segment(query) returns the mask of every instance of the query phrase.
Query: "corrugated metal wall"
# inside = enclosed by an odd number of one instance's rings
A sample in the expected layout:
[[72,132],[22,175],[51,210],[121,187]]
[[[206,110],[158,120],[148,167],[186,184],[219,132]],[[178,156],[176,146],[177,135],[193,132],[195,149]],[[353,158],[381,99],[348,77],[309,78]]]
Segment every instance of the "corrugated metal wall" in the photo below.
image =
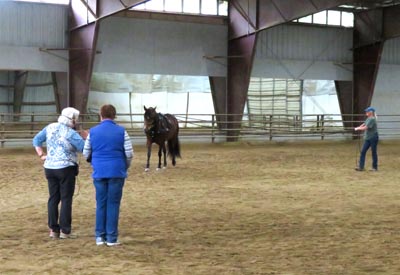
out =
[[396,38],[385,41],[384,46],[384,47],[381,59],[381,63],[384,64],[395,64],[400,65],[400,38]]
[[187,75],[216,76],[226,76],[226,59],[207,59],[203,56],[226,56],[228,35],[227,25],[220,25],[180,22],[132,18],[109,17],[101,22],[97,47],[102,53],[96,56],[94,67],[94,72],[106,72],[150,74]]
[[[23,102],[36,103],[46,103],[46,105],[38,105],[40,106],[26,104],[22,106],[22,112],[25,113],[39,112],[42,113],[56,113],[56,109],[54,93],[54,87],[52,83],[51,73],[47,72],[29,72],[28,76],[25,90],[24,95]],[[47,103],[54,103],[51,105],[47,105]]]
[[277,26],[260,33],[257,43],[256,58],[265,58],[297,60],[311,60],[341,62],[352,62],[352,37],[353,33],[352,29],[329,27],[308,26],[291,24]]
[[47,47],[65,47],[67,44],[67,36],[66,32],[67,28],[68,11],[68,7],[63,5],[57,5],[32,3],[18,2],[0,1],[0,45],[5,46]]
[[8,102],[12,102],[13,98],[13,90],[7,87],[9,85],[13,83],[14,79],[14,75],[15,74],[4,71],[0,71],[0,113],[5,113],[12,112],[12,105],[7,105]]
[[[0,74],[0,85],[14,85],[14,73],[13,69],[20,70],[28,70],[28,74],[27,85],[24,92],[23,102],[39,103],[40,102],[54,102],[54,105],[36,105],[22,104],[22,113],[45,113],[56,112],[56,106],[54,100],[54,90],[52,85],[47,85],[52,82],[51,75],[51,70],[64,71],[64,67],[68,69],[68,61],[47,53],[40,52],[39,48],[43,47],[52,48],[64,48],[68,46],[67,34],[68,24],[68,6],[62,5],[31,3],[6,1],[0,1],[0,49],[6,58],[0,61],[0,70],[5,69]],[[0,88],[0,112],[13,112],[13,87],[9,88]],[[67,54],[63,50],[56,53],[62,55]],[[30,71],[33,63],[38,64],[33,66],[34,71]],[[29,86],[32,84],[37,84],[34,86]],[[11,106],[6,104],[11,102]]]
[[352,80],[352,75],[351,71],[353,30],[349,28],[335,27],[288,24],[278,26],[264,31],[259,34],[257,44],[252,76],[266,78],[318,79],[335,80]]

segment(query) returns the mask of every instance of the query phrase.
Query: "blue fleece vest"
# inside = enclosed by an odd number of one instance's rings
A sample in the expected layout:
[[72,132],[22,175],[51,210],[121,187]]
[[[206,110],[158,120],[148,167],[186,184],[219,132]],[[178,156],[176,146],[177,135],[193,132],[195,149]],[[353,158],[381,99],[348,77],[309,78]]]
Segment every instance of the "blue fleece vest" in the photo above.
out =
[[93,173],[92,175],[94,179],[105,178],[127,178],[127,166],[124,148],[124,139],[125,129],[111,120],[104,120],[98,125],[90,129],[90,140],[92,151],[92,159],[91,163],[93,168]]

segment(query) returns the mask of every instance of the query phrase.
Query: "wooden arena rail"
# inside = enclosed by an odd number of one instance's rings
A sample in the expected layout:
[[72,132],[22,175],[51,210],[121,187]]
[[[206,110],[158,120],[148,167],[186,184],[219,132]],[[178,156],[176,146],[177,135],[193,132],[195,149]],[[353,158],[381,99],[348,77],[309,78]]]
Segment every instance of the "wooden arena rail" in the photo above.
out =
[[[228,137],[238,140],[274,140],[297,139],[352,139],[357,138],[361,135],[353,131],[354,126],[358,125],[366,118],[362,115],[318,114],[297,116],[283,115],[257,115],[249,114],[241,115],[223,114],[219,115],[211,114],[175,114],[180,124],[180,140],[191,142],[221,142],[226,141]],[[57,121],[59,114],[12,114],[2,113],[0,117],[0,146],[3,147],[7,143],[23,144],[30,143],[35,134],[48,124]],[[117,115],[116,121],[125,127],[134,141],[144,140],[145,136],[143,132],[143,114],[134,114],[122,113]],[[378,121],[380,137],[395,139],[400,137],[400,115],[380,115]],[[99,123],[100,119],[97,114],[84,114],[80,116],[78,129],[88,129]]]

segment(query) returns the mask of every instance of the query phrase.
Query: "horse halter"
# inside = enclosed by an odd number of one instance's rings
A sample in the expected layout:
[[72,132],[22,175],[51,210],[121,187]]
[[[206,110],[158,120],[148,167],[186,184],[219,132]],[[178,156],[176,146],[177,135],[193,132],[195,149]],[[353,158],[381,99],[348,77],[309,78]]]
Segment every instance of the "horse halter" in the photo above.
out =
[[[152,135],[154,135],[154,128],[156,128],[158,121],[158,115],[153,108],[153,112],[150,112],[146,111],[146,113],[144,115],[144,129],[145,133],[149,133]],[[154,116],[150,116],[154,114],[156,115]],[[150,110],[149,108],[148,110]]]

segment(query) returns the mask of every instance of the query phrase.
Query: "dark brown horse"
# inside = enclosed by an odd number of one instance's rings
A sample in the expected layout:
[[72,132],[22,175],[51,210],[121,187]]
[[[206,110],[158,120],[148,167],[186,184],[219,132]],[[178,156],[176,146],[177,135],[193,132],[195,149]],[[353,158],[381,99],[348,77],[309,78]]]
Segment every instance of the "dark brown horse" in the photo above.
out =
[[169,114],[164,115],[156,112],[156,107],[154,108],[151,107],[147,108],[144,106],[145,113],[144,114],[144,131],[146,135],[147,139],[147,161],[145,171],[149,171],[149,163],[151,155],[151,148],[153,143],[159,144],[159,149],[158,154],[159,158],[158,169],[162,168],[161,167],[161,161],[162,153],[164,156],[164,164],[163,168],[166,168],[167,164],[166,157],[166,148],[165,141],[168,145],[168,154],[172,161],[172,165],[175,166],[176,164],[176,157],[180,157],[180,147],[178,135],[179,133],[179,125],[177,119],[173,115]]

